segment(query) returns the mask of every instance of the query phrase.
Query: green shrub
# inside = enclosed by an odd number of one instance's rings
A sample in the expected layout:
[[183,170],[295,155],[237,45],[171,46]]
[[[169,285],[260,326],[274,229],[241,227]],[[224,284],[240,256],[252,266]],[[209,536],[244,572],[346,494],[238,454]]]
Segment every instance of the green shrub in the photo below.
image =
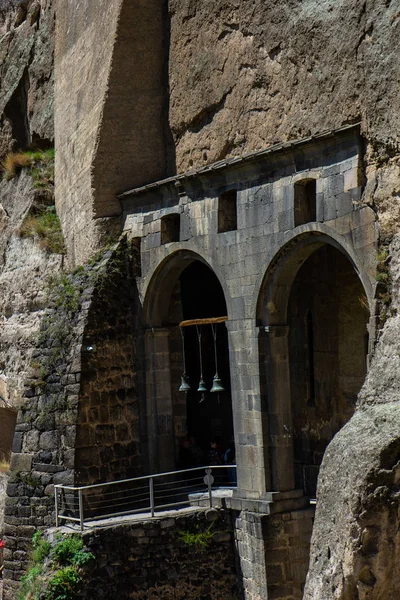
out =
[[51,545],[49,541],[44,539],[42,532],[36,532],[33,537],[33,548],[32,559],[35,564],[40,564],[50,555]]
[[208,547],[211,542],[213,535],[210,530],[211,526],[204,531],[201,531],[199,525],[196,525],[193,531],[187,530],[183,530],[178,532],[178,539],[184,543],[189,546],[196,547],[202,550],[204,550]]
[[70,565],[62,568],[55,572],[52,578],[48,581],[46,594],[45,595],[46,600],[72,600],[77,597],[77,589],[82,580],[82,578],[74,566]]
[[55,211],[55,205],[48,207],[43,207],[33,214],[29,214],[24,220],[19,231],[21,237],[38,237],[40,247],[50,253],[65,254],[65,248],[64,239],[59,219]]
[[60,564],[65,565],[70,564],[74,564],[74,558],[76,554],[83,550],[83,542],[81,538],[75,535],[71,535],[60,540],[55,547],[52,553],[52,557]]
[[19,592],[18,595],[18,600],[39,600],[43,589],[42,567],[38,565],[31,568],[21,579]]
[[85,550],[82,539],[77,534],[66,536],[58,536],[52,543],[44,538],[41,532],[36,532],[33,538],[32,566],[27,573],[21,580],[21,585],[18,596],[18,600],[73,600],[79,598],[79,589],[83,579],[83,567],[96,558],[93,554]]

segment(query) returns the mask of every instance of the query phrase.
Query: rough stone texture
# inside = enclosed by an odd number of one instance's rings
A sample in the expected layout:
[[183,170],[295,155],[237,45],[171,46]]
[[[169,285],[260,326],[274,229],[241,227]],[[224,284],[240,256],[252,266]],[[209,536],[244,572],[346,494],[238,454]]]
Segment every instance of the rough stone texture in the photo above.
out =
[[185,517],[166,518],[150,522],[116,526],[87,533],[82,536],[86,546],[96,557],[96,567],[86,582],[80,597],[87,599],[108,598],[111,594],[118,598],[124,599],[147,600],[151,598],[173,598],[177,600],[207,598],[211,600],[239,600],[242,596],[240,590],[240,580],[237,576],[233,539],[232,522],[229,513],[220,513],[219,519],[211,525],[211,531],[215,531],[210,545],[205,550],[195,545],[189,546],[178,539],[178,532],[183,531],[195,531],[198,526],[204,532],[211,524],[205,520],[203,512]]
[[141,475],[143,466],[141,453],[139,397],[137,392],[136,355],[136,331],[139,308],[136,285],[133,278],[132,257],[121,243],[121,253],[126,252],[125,261],[117,259],[114,264],[110,261],[106,276],[96,284],[82,346],[82,368],[76,446],[76,465],[77,483],[84,485],[113,480],[124,479]]
[[399,443],[398,424],[400,409],[397,403],[362,407],[337,435],[327,449],[321,471],[318,488],[316,522],[313,532],[309,574],[304,599],[309,600],[323,599],[376,600],[382,598],[393,600],[399,597],[400,587],[398,572],[399,549],[398,516]]
[[[3,532],[4,512],[4,508],[6,495],[7,479],[7,475],[2,473],[0,473],[0,536],[1,538]],[[0,592],[0,598],[2,597]]]
[[50,145],[54,139],[53,112],[53,85],[54,23],[55,19],[54,2],[50,0],[28,0],[23,2],[15,0],[3,1],[0,6],[0,153],[0,157],[10,150],[23,149],[30,143],[42,145]]
[[20,408],[22,401],[24,384],[45,307],[47,303],[47,281],[50,276],[55,276],[62,268],[64,258],[60,255],[50,254],[40,248],[37,242],[30,238],[21,238],[18,233],[24,219],[36,201],[36,195],[31,178],[25,170],[19,177],[8,182],[0,181],[0,395],[15,408]]
[[[332,441],[325,454],[318,483],[317,508],[315,526],[313,532],[309,574],[304,599],[309,600],[323,598],[329,600],[376,600],[383,598],[390,600],[400,596],[400,583],[397,566],[399,558],[398,510],[399,506],[398,488],[400,451],[398,422],[400,409],[398,394],[399,385],[400,353],[399,341],[400,321],[398,314],[389,317],[380,334],[374,357],[364,385],[360,393],[357,412]],[[399,303],[399,237],[395,236],[391,246],[392,306],[395,313]]]
[[[112,477],[112,468],[122,477],[141,474],[140,447],[138,435],[135,442],[127,438],[128,425],[133,428],[138,417],[134,385],[133,353],[130,346],[136,306],[130,293],[120,294],[134,273],[129,245],[123,240],[113,251],[107,251],[102,260],[89,265],[62,279],[50,292],[49,307],[41,323],[40,333],[25,388],[25,402],[19,411],[11,461],[11,474],[8,485],[5,513],[5,528],[7,555],[4,573],[4,588],[5,598],[13,599],[18,581],[26,568],[31,538],[36,528],[54,525],[54,484],[72,485],[78,481],[88,483]],[[119,350],[101,372],[95,354],[98,348],[101,357],[106,339],[114,341],[114,349]],[[102,443],[101,461],[92,459],[98,443]],[[92,387],[93,376],[101,382],[101,391]],[[88,433],[88,418],[93,426]]]
[[308,566],[310,538],[313,523],[314,509],[310,509],[270,515],[262,515],[248,511],[242,511],[235,524],[235,534],[242,573],[246,600],[257,600],[266,598],[292,600],[302,600],[302,587],[304,583]]
[[399,102],[397,87],[399,64],[396,43],[400,28],[398,6],[394,2],[345,0],[267,2],[259,0],[250,3],[207,0],[200,4],[194,0],[171,0],[170,5],[171,24],[170,69],[170,122],[176,146],[177,167],[180,172],[227,156],[260,149],[272,143],[300,137],[361,119],[370,140],[378,140],[386,144],[398,144]]
[[[121,208],[115,194],[133,186],[161,177],[165,174],[165,154],[164,141],[167,129],[165,106],[164,65],[166,58],[164,51],[164,8],[161,0],[150,3],[145,0],[101,0],[94,3],[90,0],[67,2],[59,0],[57,7],[57,34],[55,67],[56,79],[55,121],[56,127],[56,199],[72,261],[79,264],[89,257],[98,246],[100,237],[109,235],[114,226],[119,227]],[[97,48],[95,57],[92,51]]]
[[[365,195],[331,201],[326,210],[341,211],[348,201],[365,202],[377,211],[382,243],[388,244],[399,231],[399,145],[398,44],[400,18],[397,3],[389,0],[325,0],[265,2],[171,0],[169,20],[164,19],[165,36],[154,36],[153,21],[143,28],[144,37],[125,35],[122,20],[130,27],[129,11],[134,5],[133,0],[70,2],[60,0],[59,58],[58,201],[73,263],[89,255],[113,223],[92,220],[119,213],[113,194],[127,186],[162,176],[175,160],[168,141],[169,127],[153,116],[160,110],[159,77],[153,78],[154,105],[145,94],[132,95],[139,75],[160,73],[160,63],[169,71],[169,107],[164,103],[176,147],[176,168],[180,171],[224,157],[262,148],[270,144],[361,119],[368,146]],[[355,493],[366,505],[375,481],[390,489],[393,465],[381,469],[380,458],[396,436],[391,420],[383,420],[398,408],[398,317],[390,317],[380,337],[357,414],[333,443],[323,462],[314,544],[307,594],[319,600],[356,595],[372,598],[398,596],[396,575],[384,582],[372,550],[368,559],[358,554],[352,543],[359,538],[360,507],[354,498]],[[41,139],[51,139],[51,75],[53,6],[48,2],[28,2],[4,1],[0,2],[1,56],[0,110],[2,114],[0,154],[16,144],[23,144],[33,132]],[[282,210],[269,214],[256,207],[257,188],[251,201],[240,192],[239,231],[225,234],[224,243],[199,244],[200,251],[209,251],[214,265],[229,254],[233,274],[226,286],[234,292],[230,308],[235,316],[252,307],[250,299],[256,284],[257,259],[249,251],[241,265],[235,252],[236,240],[246,243],[258,227],[261,240],[266,228],[276,221],[278,234],[284,237],[289,217],[287,192],[279,192]],[[38,260],[32,246],[12,239],[6,289],[15,304],[8,302],[10,328],[3,338],[6,363],[23,373],[27,365],[23,320],[12,313],[30,288],[26,273],[34,273]],[[231,324],[231,340],[238,348],[233,355],[233,367],[250,366],[252,375],[239,381],[252,418],[241,424],[238,456],[252,455],[254,436],[261,435],[257,402],[252,387],[258,376],[258,347],[253,314],[240,326]],[[194,206],[177,197],[174,205],[182,214],[183,239],[202,238],[216,221],[218,188],[213,196]],[[160,248],[160,214],[149,208],[151,223],[144,224],[144,215],[135,215],[134,236],[145,234],[143,271],[154,269],[167,257],[170,249]],[[396,236],[391,246],[392,307],[399,308],[399,246]],[[352,229],[345,216],[336,222],[357,245],[361,236],[361,215],[370,212],[365,209],[355,211],[360,220]],[[146,51],[145,68],[136,65],[137,40],[155,46],[153,58]],[[21,254],[33,255],[32,269],[23,271],[21,279],[12,271]],[[248,488],[264,483],[261,457],[259,470],[246,470]],[[143,155],[151,138],[150,162],[135,163],[135,173],[127,156],[133,150],[136,158]],[[381,527],[387,515],[396,523],[383,499],[373,518]],[[365,269],[374,276],[374,245],[372,241]],[[319,547],[329,546],[333,560],[318,555]],[[381,438],[376,437],[371,422],[377,412]],[[333,568],[334,590],[322,579]],[[396,533],[388,528],[384,535],[396,547]],[[161,62],[160,39],[170,43]],[[9,217],[4,208],[0,210],[0,229]],[[325,530],[334,510],[335,528]],[[237,270],[247,268],[238,287]],[[167,140],[164,150],[159,146],[161,131]],[[360,439],[364,440],[368,462],[362,455]],[[18,402],[19,379],[12,387]],[[391,560],[391,556],[382,549],[382,559]],[[45,436],[42,443],[48,447],[52,442]],[[149,3],[136,3],[143,11]],[[132,167],[132,180],[125,176]],[[151,116],[142,112],[148,105]]]

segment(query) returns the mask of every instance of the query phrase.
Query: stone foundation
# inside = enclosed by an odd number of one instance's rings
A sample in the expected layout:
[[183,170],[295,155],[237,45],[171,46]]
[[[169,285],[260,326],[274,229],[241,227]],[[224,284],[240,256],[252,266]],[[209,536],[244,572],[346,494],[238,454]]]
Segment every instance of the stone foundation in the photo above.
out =
[[[83,535],[85,544],[96,557],[96,565],[80,596],[87,600],[113,597],[120,599],[148,600],[158,598],[180,600],[210,599],[215,600],[237,600],[242,599],[240,581],[236,571],[232,524],[229,512],[219,512],[219,518],[214,522],[207,521],[204,511],[196,514],[116,526],[89,532]],[[188,544],[180,540],[179,532],[207,531],[208,527],[213,534],[210,544],[204,548],[196,544]]]

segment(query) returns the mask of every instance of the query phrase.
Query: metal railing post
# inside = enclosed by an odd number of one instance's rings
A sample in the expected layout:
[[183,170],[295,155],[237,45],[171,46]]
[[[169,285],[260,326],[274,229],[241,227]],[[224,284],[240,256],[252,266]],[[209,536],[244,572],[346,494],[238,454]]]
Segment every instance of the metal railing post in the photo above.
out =
[[55,514],[56,526],[58,529],[59,525],[59,514],[58,495],[58,489],[56,485],[54,489],[55,493]]
[[206,470],[206,479],[208,488],[209,502],[209,507],[212,508],[212,481],[213,483],[212,469],[208,468]]
[[152,477],[150,477],[149,482],[150,502],[150,507],[151,517],[154,517],[155,512],[154,493],[154,481]]
[[83,490],[81,489],[78,490],[79,506],[79,514],[80,526],[82,532],[84,529],[84,518],[83,499]]

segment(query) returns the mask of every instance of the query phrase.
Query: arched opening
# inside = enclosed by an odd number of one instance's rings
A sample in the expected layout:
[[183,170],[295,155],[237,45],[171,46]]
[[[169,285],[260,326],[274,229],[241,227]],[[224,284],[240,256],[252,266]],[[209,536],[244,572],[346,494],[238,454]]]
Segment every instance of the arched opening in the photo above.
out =
[[[155,362],[156,373],[147,372],[147,380],[151,385],[147,386],[148,402],[151,396],[155,399],[151,408],[152,413],[157,412],[156,426],[157,447],[153,447],[153,463],[161,470],[172,468],[188,468],[208,463],[210,458],[211,442],[216,442],[221,461],[233,438],[233,421],[230,385],[229,355],[227,330],[223,319],[228,313],[222,286],[214,272],[202,261],[177,253],[166,266],[167,276],[162,270],[153,289],[156,297],[149,304],[153,316],[150,320],[157,320],[159,331],[153,338],[156,342],[155,355],[159,354],[160,359]],[[191,446],[196,446],[195,455],[185,452],[189,439]],[[181,391],[184,372],[187,376],[185,383],[190,389]],[[168,372],[169,384],[167,389],[162,373]],[[217,370],[221,387],[214,384]],[[203,391],[199,391],[200,381],[204,382]],[[162,431],[164,424],[167,429]]]
[[312,253],[298,271],[290,290],[287,316],[289,331],[288,336],[295,484],[297,488],[303,488],[307,496],[315,498],[318,472],[326,447],[336,433],[350,418],[354,412],[356,399],[366,374],[366,336],[369,317],[368,305],[362,284],[353,267],[344,254],[332,246],[325,245]]
[[326,447],[337,432],[351,417],[355,409],[356,398],[366,376],[368,346],[369,301],[366,290],[352,259],[336,241],[315,232],[301,235],[286,246],[272,263],[265,279],[258,309],[259,323],[263,325],[260,336],[260,365],[262,394],[268,416],[270,445],[268,451],[271,472],[270,481],[273,490],[303,489],[307,496],[315,498],[318,472]]

